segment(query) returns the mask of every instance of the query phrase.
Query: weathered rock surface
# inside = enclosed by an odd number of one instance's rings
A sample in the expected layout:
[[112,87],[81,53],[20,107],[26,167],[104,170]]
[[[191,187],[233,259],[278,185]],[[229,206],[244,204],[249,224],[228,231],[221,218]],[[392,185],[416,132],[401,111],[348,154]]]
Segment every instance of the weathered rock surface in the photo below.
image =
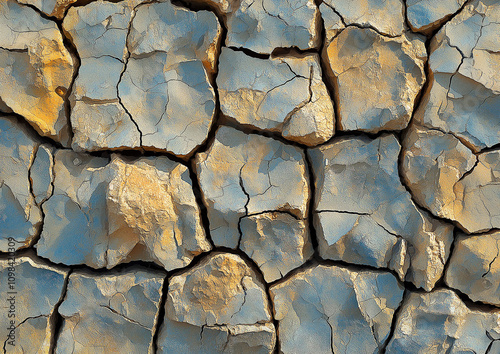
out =
[[394,135],[384,135],[376,140],[363,137],[342,138],[330,144],[309,151],[315,177],[316,192],[314,215],[318,238],[320,255],[326,258],[396,270],[400,278],[413,282],[418,287],[430,290],[441,276],[453,238],[452,226],[432,218],[414,205],[409,194],[400,182],[397,166],[400,146]]
[[353,271],[340,267],[319,265],[299,273],[281,283],[271,287],[270,292],[275,308],[275,317],[279,324],[279,339],[282,353],[376,353],[383,347],[388,338],[394,313],[403,298],[403,288],[394,276],[388,273],[369,271]]
[[484,311],[470,310],[452,290],[443,289],[428,293],[411,293],[405,300],[397,321],[394,335],[387,348],[386,353],[450,353],[495,353],[487,350],[490,344],[500,338],[500,310]]
[[472,233],[481,232],[500,227],[500,184],[500,150],[493,150],[475,155],[452,134],[418,127],[413,127],[405,138],[404,145],[402,170],[406,181],[417,201],[426,207],[436,215],[457,221],[465,231]]
[[415,100],[425,81],[424,63],[426,58],[426,52],[423,38],[411,34],[393,38],[385,37],[370,29],[365,29],[354,27],[348,27],[339,34],[326,48],[323,54],[329,66],[331,79],[335,86],[339,102],[339,122],[341,130],[358,130],[376,133],[381,130],[400,130],[406,127],[411,117],[413,111]]
[[45,214],[45,225],[37,249],[38,254],[55,262],[71,265],[84,264],[94,268],[106,267],[111,268],[118,264],[135,260],[152,261],[170,270],[188,265],[195,256],[210,249],[201,224],[199,210],[193,191],[188,168],[165,157],[148,158],[144,157],[131,162],[114,155],[110,164],[107,159],[80,154],[66,150],[59,150],[55,156],[55,171],[54,194],[43,206]]
[[313,146],[326,141],[334,135],[335,115],[333,105],[322,78],[319,56],[315,54],[306,55],[300,58],[289,57],[266,59],[253,58],[240,51],[224,48],[220,57],[220,70],[217,77],[217,81],[222,113],[236,120],[240,123],[260,129],[278,132],[286,138],[306,145]]
[[408,22],[412,30],[424,33],[430,33],[437,28],[450,16],[456,12],[462,7],[466,0],[446,0],[442,1],[424,0],[406,0]]
[[184,352],[195,353],[232,353],[236,352],[249,353],[271,353],[274,347],[275,337],[275,330],[271,320],[268,300],[264,286],[260,283],[255,274],[241,258],[235,255],[226,253],[214,253],[206,258],[193,268],[170,279],[165,308],[165,320],[160,329],[158,347],[160,353]]
[[264,276],[265,281],[269,283],[283,277],[290,271],[300,266],[312,256],[313,250],[306,222],[286,213],[272,212],[242,218],[240,223],[241,233],[241,237],[240,248],[258,265]]
[[446,283],[451,287],[457,289],[466,294],[474,301],[479,301],[495,305],[500,307],[500,259],[498,259],[500,248],[500,232],[494,232],[475,236],[468,236],[460,233],[456,241],[455,246],[446,274]]
[[452,133],[477,152],[482,149],[500,143],[500,121],[497,113],[500,109],[500,86],[498,78],[500,63],[498,34],[500,30],[500,4],[477,0],[466,5],[464,9],[438,32],[431,43],[431,53],[429,58],[431,83],[415,115],[416,121],[425,126]]
[[320,43],[320,16],[318,8],[313,0],[258,0],[254,1],[248,0],[241,0],[238,8],[227,17],[227,31],[226,47],[245,48],[257,53],[270,54],[274,49],[295,47],[302,50],[318,48]]
[[[362,27],[370,27],[382,34],[393,36],[397,36],[403,34],[404,30],[404,4],[402,0],[388,0],[384,1],[374,0],[355,0],[351,1],[335,0],[326,0],[322,3],[334,10],[336,14],[341,16],[345,25],[356,25]],[[325,22],[329,21],[328,17],[332,14],[322,10],[322,15]]]
[[69,6],[78,0],[16,0],[20,3],[27,4],[34,6],[43,13],[48,16],[55,17],[60,20],[64,18],[65,12]]
[[60,335],[56,344],[55,353],[82,352],[105,353],[116,352],[139,353],[153,353],[153,332],[158,320],[158,312],[164,277],[162,272],[139,269],[122,273],[110,273],[106,275],[79,272],[75,272],[70,275],[67,294],[58,311],[63,318],[63,322]]
[[[51,182],[51,155],[36,139],[34,135],[19,123],[15,117],[0,117],[0,235],[0,250],[6,252],[9,247],[17,249],[29,247],[38,235],[42,221],[42,216],[40,204],[50,194]],[[12,239],[16,246],[8,246],[8,238]]]
[[63,44],[63,38],[55,22],[43,18],[32,8],[19,4],[14,0],[5,0],[0,3],[0,65],[0,100],[13,111],[23,116],[41,135],[50,137],[66,145],[69,144],[69,130],[65,107],[65,98],[72,81],[74,62],[73,58]]
[[[56,304],[60,301],[63,294],[64,284],[67,272],[52,268],[36,261],[28,256],[16,258],[14,268],[10,261],[5,259],[0,260],[0,281],[5,305],[1,305],[4,313],[0,322],[1,328],[0,336],[2,345],[6,353],[50,353],[51,341],[55,334],[55,323],[51,318]],[[8,340],[8,334],[11,334],[15,337]],[[9,328],[13,322],[13,333]],[[14,339],[14,345],[8,343]]]
[[323,1],[319,6],[320,11],[323,21],[325,29],[325,46],[329,44],[338,33],[345,28],[344,20],[339,15],[332,7],[328,5],[326,1]]
[[72,122],[75,135],[73,148],[77,150],[92,150],[142,147],[155,150],[165,150],[180,156],[187,156],[206,139],[213,118],[215,107],[215,96],[208,76],[214,72],[217,47],[221,34],[221,28],[214,14],[207,11],[193,12],[173,5],[169,2],[149,3],[143,4],[138,0],[115,3],[97,1],[85,6],[70,9],[63,24],[81,56],[81,65],[71,98],[73,107]]
[[301,150],[293,146],[287,145],[270,138],[252,134],[248,135],[235,129],[223,126],[217,130],[214,142],[207,152],[196,154],[196,169],[208,215],[210,223],[210,232],[215,245],[236,248],[240,238],[239,226],[241,218],[255,214],[274,211],[286,211],[303,220],[306,216],[309,189],[304,156]]

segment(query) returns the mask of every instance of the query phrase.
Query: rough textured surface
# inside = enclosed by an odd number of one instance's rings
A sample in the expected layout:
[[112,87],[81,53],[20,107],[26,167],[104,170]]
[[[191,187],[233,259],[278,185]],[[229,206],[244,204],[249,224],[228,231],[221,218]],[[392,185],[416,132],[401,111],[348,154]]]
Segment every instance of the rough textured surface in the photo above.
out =
[[73,108],[72,121],[75,136],[73,147],[77,150],[90,150],[144,147],[150,149],[165,150],[181,156],[187,156],[206,139],[213,118],[215,107],[215,97],[208,75],[214,71],[217,44],[222,31],[215,16],[207,11],[193,12],[175,6],[167,2],[142,4],[137,0],[117,3],[98,1],[83,7],[71,8],[64,21],[64,27],[78,50],[82,62],[71,99]]
[[267,283],[280,279],[290,271],[300,266],[313,255],[313,250],[309,236],[308,226],[303,220],[297,219],[293,216],[287,213],[271,212],[242,218],[240,224],[242,236],[241,237],[240,247],[259,267]]
[[267,295],[264,287],[257,278],[255,274],[241,258],[235,255],[226,253],[214,253],[203,260],[193,268],[170,279],[165,308],[165,321],[160,329],[158,349],[160,353],[185,352],[195,352],[199,353],[214,352],[232,353],[242,350],[247,353],[271,353],[275,342],[275,330],[272,324]]
[[63,38],[55,22],[40,17],[36,11],[29,7],[21,5],[13,0],[5,0],[0,3],[0,68],[0,100],[13,111],[23,116],[41,135],[50,137],[64,144],[69,144],[69,132],[65,104],[65,99],[72,81],[74,62],[73,58],[63,44]]
[[287,139],[311,146],[324,142],[331,138],[334,132],[335,115],[333,105],[325,85],[322,80],[321,68],[318,55],[308,55],[298,58],[289,57],[269,59],[260,59],[251,57],[242,52],[227,48],[222,51],[220,58],[220,70],[217,80],[222,114],[233,118],[242,124],[247,125],[263,130],[278,132]]
[[2,305],[4,313],[0,322],[1,326],[0,335],[2,346],[7,353],[50,353],[51,343],[55,335],[55,326],[53,314],[56,305],[61,299],[65,285],[66,272],[45,265],[29,257],[21,257],[14,260],[0,260],[0,280],[5,305]]
[[340,267],[319,265],[299,273],[279,284],[272,286],[270,290],[271,297],[275,305],[275,317],[279,324],[279,339],[282,353],[377,353],[384,345],[388,338],[394,313],[402,300],[403,288],[394,276],[388,273],[367,271],[352,271]]
[[496,231],[488,234],[483,234],[476,236],[468,236],[464,234],[460,234],[456,241],[454,252],[450,260],[450,264],[446,273],[446,283],[451,287],[457,289],[466,294],[474,301],[479,301],[495,305],[500,307],[500,259],[498,259],[500,251],[500,232]]
[[446,18],[457,12],[466,1],[466,0],[444,0],[439,1],[427,0],[406,0],[407,10],[407,16],[409,24],[414,32],[415,31],[425,33],[429,33],[436,29]]
[[498,71],[500,67],[500,58],[497,53],[500,49],[500,43],[498,39],[500,16],[500,4],[495,2],[483,2],[478,0],[470,3],[455,17],[443,26],[431,42],[430,67],[431,83],[415,116],[416,120],[425,126],[452,133],[477,152],[481,149],[500,143],[500,121],[497,116],[500,106],[500,87],[498,77]]
[[453,291],[443,289],[428,293],[411,293],[404,302],[400,315],[397,320],[394,336],[387,348],[387,354],[406,353],[486,353],[493,341],[500,339],[500,311],[479,311],[469,309]]
[[203,230],[188,171],[186,167],[167,158],[141,158],[134,161],[127,161],[117,156],[113,157],[109,164],[107,159],[88,156],[62,149],[55,154],[55,182],[54,195],[44,204],[45,224],[37,249],[38,254],[55,262],[73,265],[84,264],[94,268],[106,267],[111,268],[120,263],[136,260],[153,261],[168,270],[185,266],[198,254],[211,249]]
[[42,216],[40,204],[49,192],[51,170],[50,161],[42,162],[43,156],[46,152],[43,147],[39,148],[39,144],[33,134],[19,123],[15,117],[0,117],[0,235],[0,251],[7,252],[8,247],[8,238],[12,238],[15,243],[14,249],[24,248],[31,245],[39,233],[42,222]]
[[[404,4],[402,0],[388,0],[384,1],[374,0],[352,0],[348,1],[340,0],[325,0],[322,4],[334,10],[336,14],[341,16],[345,24],[350,25],[356,25],[360,27],[370,27],[383,34],[391,36],[401,35],[404,30]],[[323,19],[327,22],[331,13],[326,13],[322,10]]]
[[0,0],[0,294],[3,301],[2,337],[4,353],[284,353],[423,353],[500,354],[500,75],[500,0]]
[[112,273],[105,275],[77,272],[70,275],[67,293],[58,311],[63,318],[63,322],[56,348],[55,353],[82,352],[89,351],[95,353],[125,352],[130,353],[153,353],[153,331],[157,323],[160,298],[164,276],[161,272],[139,269],[120,274]]
[[288,211],[301,220],[305,218],[309,194],[308,181],[303,153],[298,148],[281,143],[275,140],[257,135],[248,135],[228,127],[222,127],[217,130],[214,143],[206,153],[201,153],[196,156],[196,167],[205,204],[207,206],[210,225],[210,232],[215,245],[235,248],[238,244],[241,235],[239,223],[242,217],[269,211]]
[[457,221],[465,231],[474,233],[500,227],[500,212],[498,208],[498,203],[500,195],[500,175],[499,150],[494,150],[474,155],[471,150],[450,133],[446,134],[436,130],[414,127],[408,134],[405,140],[402,170],[409,187],[417,200],[435,214],[439,216]]
[[320,254],[326,258],[343,260],[352,263],[363,264],[395,270],[401,278],[412,282],[418,287],[430,290],[441,276],[453,238],[452,231],[453,227],[433,218],[415,206],[410,195],[400,182],[397,165],[400,148],[399,143],[393,135],[385,135],[374,140],[362,137],[342,138],[335,142],[310,151],[316,186],[315,209],[315,221],[318,237]]
[[74,4],[78,0],[16,0],[20,3],[34,6],[43,13],[48,16],[54,17],[60,20],[64,17],[66,11],[70,5]]
[[363,29],[355,27],[348,27],[339,34],[326,48],[324,55],[329,67],[331,79],[335,85],[339,104],[339,125],[341,130],[358,130],[372,132],[377,132],[381,130],[400,130],[406,127],[411,117],[413,111],[415,100],[425,81],[424,64],[426,53],[423,38],[410,35],[394,38],[387,38],[370,29]]
[[302,50],[319,47],[320,39],[319,21],[320,17],[318,8],[313,0],[241,0],[238,8],[228,16],[227,25],[228,30],[226,42],[227,47],[245,48],[257,53],[270,54],[275,48],[284,48],[295,47]]

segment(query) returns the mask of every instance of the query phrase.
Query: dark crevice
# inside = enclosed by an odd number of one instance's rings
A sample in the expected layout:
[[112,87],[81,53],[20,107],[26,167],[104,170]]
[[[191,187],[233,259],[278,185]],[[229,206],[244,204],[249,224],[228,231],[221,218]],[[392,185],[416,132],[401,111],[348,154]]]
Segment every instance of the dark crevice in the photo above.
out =
[[435,284],[433,288],[447,288],[448,286],[446,282],[446,275],[450,266],[451,260],[453,255],[455,251],[456,245],[458,241],[458,237],[459,229],[455,227],[453,230],[453,241],[450,246],[450,249],[448,253],[448,257],[445,264],[444,265],[442,273],[440,278]]
[[49,320],[49,325],[51,329],[51,335],[50,342],[49,353],[54,354],[56,349],[58,339],[61,333],[64,320],[60,313],[59,314],[59,309],[66,296],[69,282],[69,278],[72,273],[72,269],[69,269],[64,281],[64,283],[61,296],[58,302],[55,306]]
[[253,52],[252,50],[242,47],[238,47],[230,46],[226,48],[228,48],[233,49],[231,50],[242,52],[247,55],[254,58],[261,59],[270,59],[270,54],[264,54]]
[[308,150],[305,150],[304,155],[305,164],[307,169],[308,182],[309,186],[309,197],[307,203],[307,216],[309,232],[309,238],[313,248],[314,252],[312,257],[319,257],[319,252],[318,239],[317,232],[315,226],[315,221],[316,199],[316,178],[313,167],[312,162]]
[[301,49],[297,47],[293,46],[295,47],[280,47],[276,48],[271,52],[270,57],[271,58],[281,58],[285,57],[296,58],[303,58],[309,55],[319,54],[320,52],[320,48]]
[[212,248],[216,247],[215,246],[211,236],[210,229],[210,222],[208,216],[208,209],[204,201],[203,193],[196,171],[196,167],[194,159],[191,165],[188,166],[190,176],[192,183],[192,187],[196,201],[200,211],[200,217],[203,229],[204,229],[205,235]]
[[164,322],[165,314],[165,308],[168,290],[169,281],[168,283],[168,277],[165,277],[161,289],[161,295],[160,300],[158,305],[157,320],[152,330],[152,349],[153,353],[158,353],[158,344],[159,334]]
[[401,314],[403,308],[407,300],[410,295],[410,292],[405,288],[403,295],[402,301],[400,303],[398,307],[395,311],[393,315],[390,329],[389,333],[385,342],[380,350],[380,354],[385,354],[387,349],[387,347],[394,336],[395,330],[396,330],[397,322]]
[[73,91],[75,82],[78,76],[81,65],[81,58],[74,43],[71,40],[69,34],[64,29],[60,20],[57,25],[63,39],[63,43],[65,47],[68,51],[73,59],[73,74],[70,85],[67,89],[63,97],[66,116],[67,120],[69,146],[73,139],[73,132],[71,118],[72,109],[70,99],[71,95]]

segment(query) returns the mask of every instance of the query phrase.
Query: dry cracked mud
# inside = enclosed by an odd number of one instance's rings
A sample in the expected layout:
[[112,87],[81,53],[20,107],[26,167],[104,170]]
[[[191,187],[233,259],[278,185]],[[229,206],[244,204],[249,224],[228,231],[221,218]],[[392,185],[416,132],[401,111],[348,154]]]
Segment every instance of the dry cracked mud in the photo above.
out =
[[3,353],[423,353],[500,354],[500,1],[496,0],[104,0],[0,0],[0,290],[2,302],[0,333]]

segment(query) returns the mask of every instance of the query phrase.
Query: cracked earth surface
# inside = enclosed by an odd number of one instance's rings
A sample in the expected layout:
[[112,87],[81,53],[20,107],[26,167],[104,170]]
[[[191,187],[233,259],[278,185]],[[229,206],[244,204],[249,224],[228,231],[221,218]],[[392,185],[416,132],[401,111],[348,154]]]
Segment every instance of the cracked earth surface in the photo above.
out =
[[0,0],[0,285],[3,300],[15,285],[15,316],[9,317],[10,302],[3,301],[0,334],[4,353],[500,353],[500,1],[490,0],[316,0]]

